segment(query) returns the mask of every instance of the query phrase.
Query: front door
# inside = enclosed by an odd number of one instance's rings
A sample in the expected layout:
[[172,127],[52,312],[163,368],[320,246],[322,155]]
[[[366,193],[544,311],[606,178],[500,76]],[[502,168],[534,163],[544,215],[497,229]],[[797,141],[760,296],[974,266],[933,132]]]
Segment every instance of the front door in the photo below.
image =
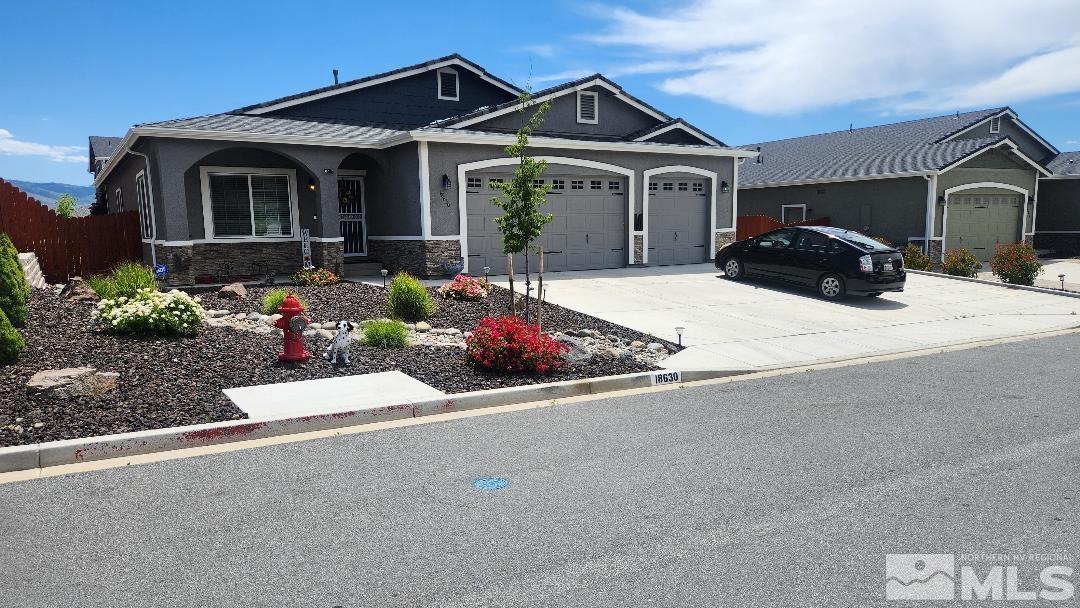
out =
[[344,256],[367,256],[364,188],[364,176],[346,176],[338,179],[340,228],[344,241]]

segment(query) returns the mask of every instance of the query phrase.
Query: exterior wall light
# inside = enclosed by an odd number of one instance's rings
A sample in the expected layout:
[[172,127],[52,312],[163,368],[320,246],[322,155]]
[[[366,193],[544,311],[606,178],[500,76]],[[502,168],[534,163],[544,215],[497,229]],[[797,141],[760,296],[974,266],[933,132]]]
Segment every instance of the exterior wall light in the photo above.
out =
[[943,207],[946,203],[946,197],[942,195],[938,197],[938,204]]
[[450,190],[452,186],[452,182],[450,178],[447,174],[442,174],[442,190]]
[[314,192],[316,189],[316,183],[314,179],[313,178],[309,178],[307,186],[310,191]]
[[729,183],[725,180],[721,182],[720,187],[721,193],[726,194],[730,192],[730,187]]

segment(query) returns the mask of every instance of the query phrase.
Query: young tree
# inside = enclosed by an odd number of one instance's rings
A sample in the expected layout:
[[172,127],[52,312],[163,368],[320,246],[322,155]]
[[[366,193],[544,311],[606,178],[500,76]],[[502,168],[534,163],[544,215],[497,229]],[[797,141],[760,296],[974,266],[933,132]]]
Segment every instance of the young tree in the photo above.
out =
[[[546,170],[546,161],[535,159],[528,155],[529,137],[541,123],[551,104],[547,102],[537,105],[532,101],[530,93],[526,90],[518,99],[520,105],[519,112],[525,120],[516,133],[516,142],[504,148],[508,156],[519,159],[513,179],[506,183],[496,184],[503,196],[492,197],[491,202],[503,210],[505,214],[495,219],[503,237],[504,253],[509,255],[521,253],[525,254],[525,265],[526,299],[530,290],[529,250],[532,242],[540,237],[543,227],[552,220],[552,215],[540,212],[541,206],[547,204],[547,196],[550,186],[538,183]],[[529,307],[526,300],[526,321],[529,321]],[[513,311],[514,293],[511,287],[511,306]],[[532,110],[531,116],[524,118]]]
[[64,193],[59,196],[56,201],[56,213],[62,217],[66,218],[70,218],[74,217],[77,201],[74,196],[68,193]]

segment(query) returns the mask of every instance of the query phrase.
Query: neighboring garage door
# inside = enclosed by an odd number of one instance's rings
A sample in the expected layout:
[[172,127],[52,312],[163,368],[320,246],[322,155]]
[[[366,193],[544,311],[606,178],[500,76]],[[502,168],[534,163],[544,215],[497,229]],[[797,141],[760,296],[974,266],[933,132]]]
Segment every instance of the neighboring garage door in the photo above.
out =
[[649,183],[648,265],[670,265],[698,263],[708,261],[709,205],[706,186],[708,180],[660,177]]
[[[627,264],[626,178],[621,176],[577,176],[552,173],[543,180],[552,187],[542,211],[553,215],[553,220],[544,227],[540,243],[545,247],[545,271],[579,270],[623,267]],[[480,274],[485,266],[490,267],[492,274],[505,274],[507,257],[502,253],[502,238],[494,219],[502,215],[502,210],[491,204],[490,199],[501,192],[492,186],[492,180],[508,181],[513,177],[509,173],[472,172],[467,175],[467,209],[469,269],[471,274]],[[514,261],[515,274],[524,270],[523,260],[518,255]],[[529,270],[536,271],[536,259],[533,254]]]
[[1021,196],[1012,194],[1003,194],[957,195],[949,195],[947,212],[946,239],[945,249],[965,248],[970,250],[982,261],[988,261],[994,253],[997,244],[1016,243],[1019,239],[1021,212]]

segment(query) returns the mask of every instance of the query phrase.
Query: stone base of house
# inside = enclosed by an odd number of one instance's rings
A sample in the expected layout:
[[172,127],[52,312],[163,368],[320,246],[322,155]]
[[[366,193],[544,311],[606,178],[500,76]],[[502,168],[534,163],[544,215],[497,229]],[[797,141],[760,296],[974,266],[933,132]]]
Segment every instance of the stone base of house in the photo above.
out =
[[736,240],[736,233],[732,231],[733,232],[718,232],[714,233],[714,238],[715,250],[719,251],[721,247]]
[[1037,233],[1034,236],[1034,248],[1038,250],[1053,250],[1057,256],[1071,256],[1080,255],[1080,233],[1066,234],[1059,234]]
[[[170,286],[225,283],[241,280],[262,280],[271,272],[280,277],[292,275],[303,266],[301,243],[297,241],[281,242],[201,243],[179,246],[158,246],[157,251],[158,262],[167,265],[169,270],[165,283]],[[312,262],[315,266],[328,268],[340,275],[343,263],[343,242],[312,242]]]
[[927,254],[930,260],[936,263],[943,260],[943,240],[930,240],[929,242]]
[[634,235],[633,240],[634,264],[639,265],[643,264],[643,247],[644,235]]
[[373,239],[368,241],[368,259],[373,261],[378,260],[392,274],[402,270],[421,277],[440,277],[446,275],[442,263],[462,260],[459,240],[377,240]]

